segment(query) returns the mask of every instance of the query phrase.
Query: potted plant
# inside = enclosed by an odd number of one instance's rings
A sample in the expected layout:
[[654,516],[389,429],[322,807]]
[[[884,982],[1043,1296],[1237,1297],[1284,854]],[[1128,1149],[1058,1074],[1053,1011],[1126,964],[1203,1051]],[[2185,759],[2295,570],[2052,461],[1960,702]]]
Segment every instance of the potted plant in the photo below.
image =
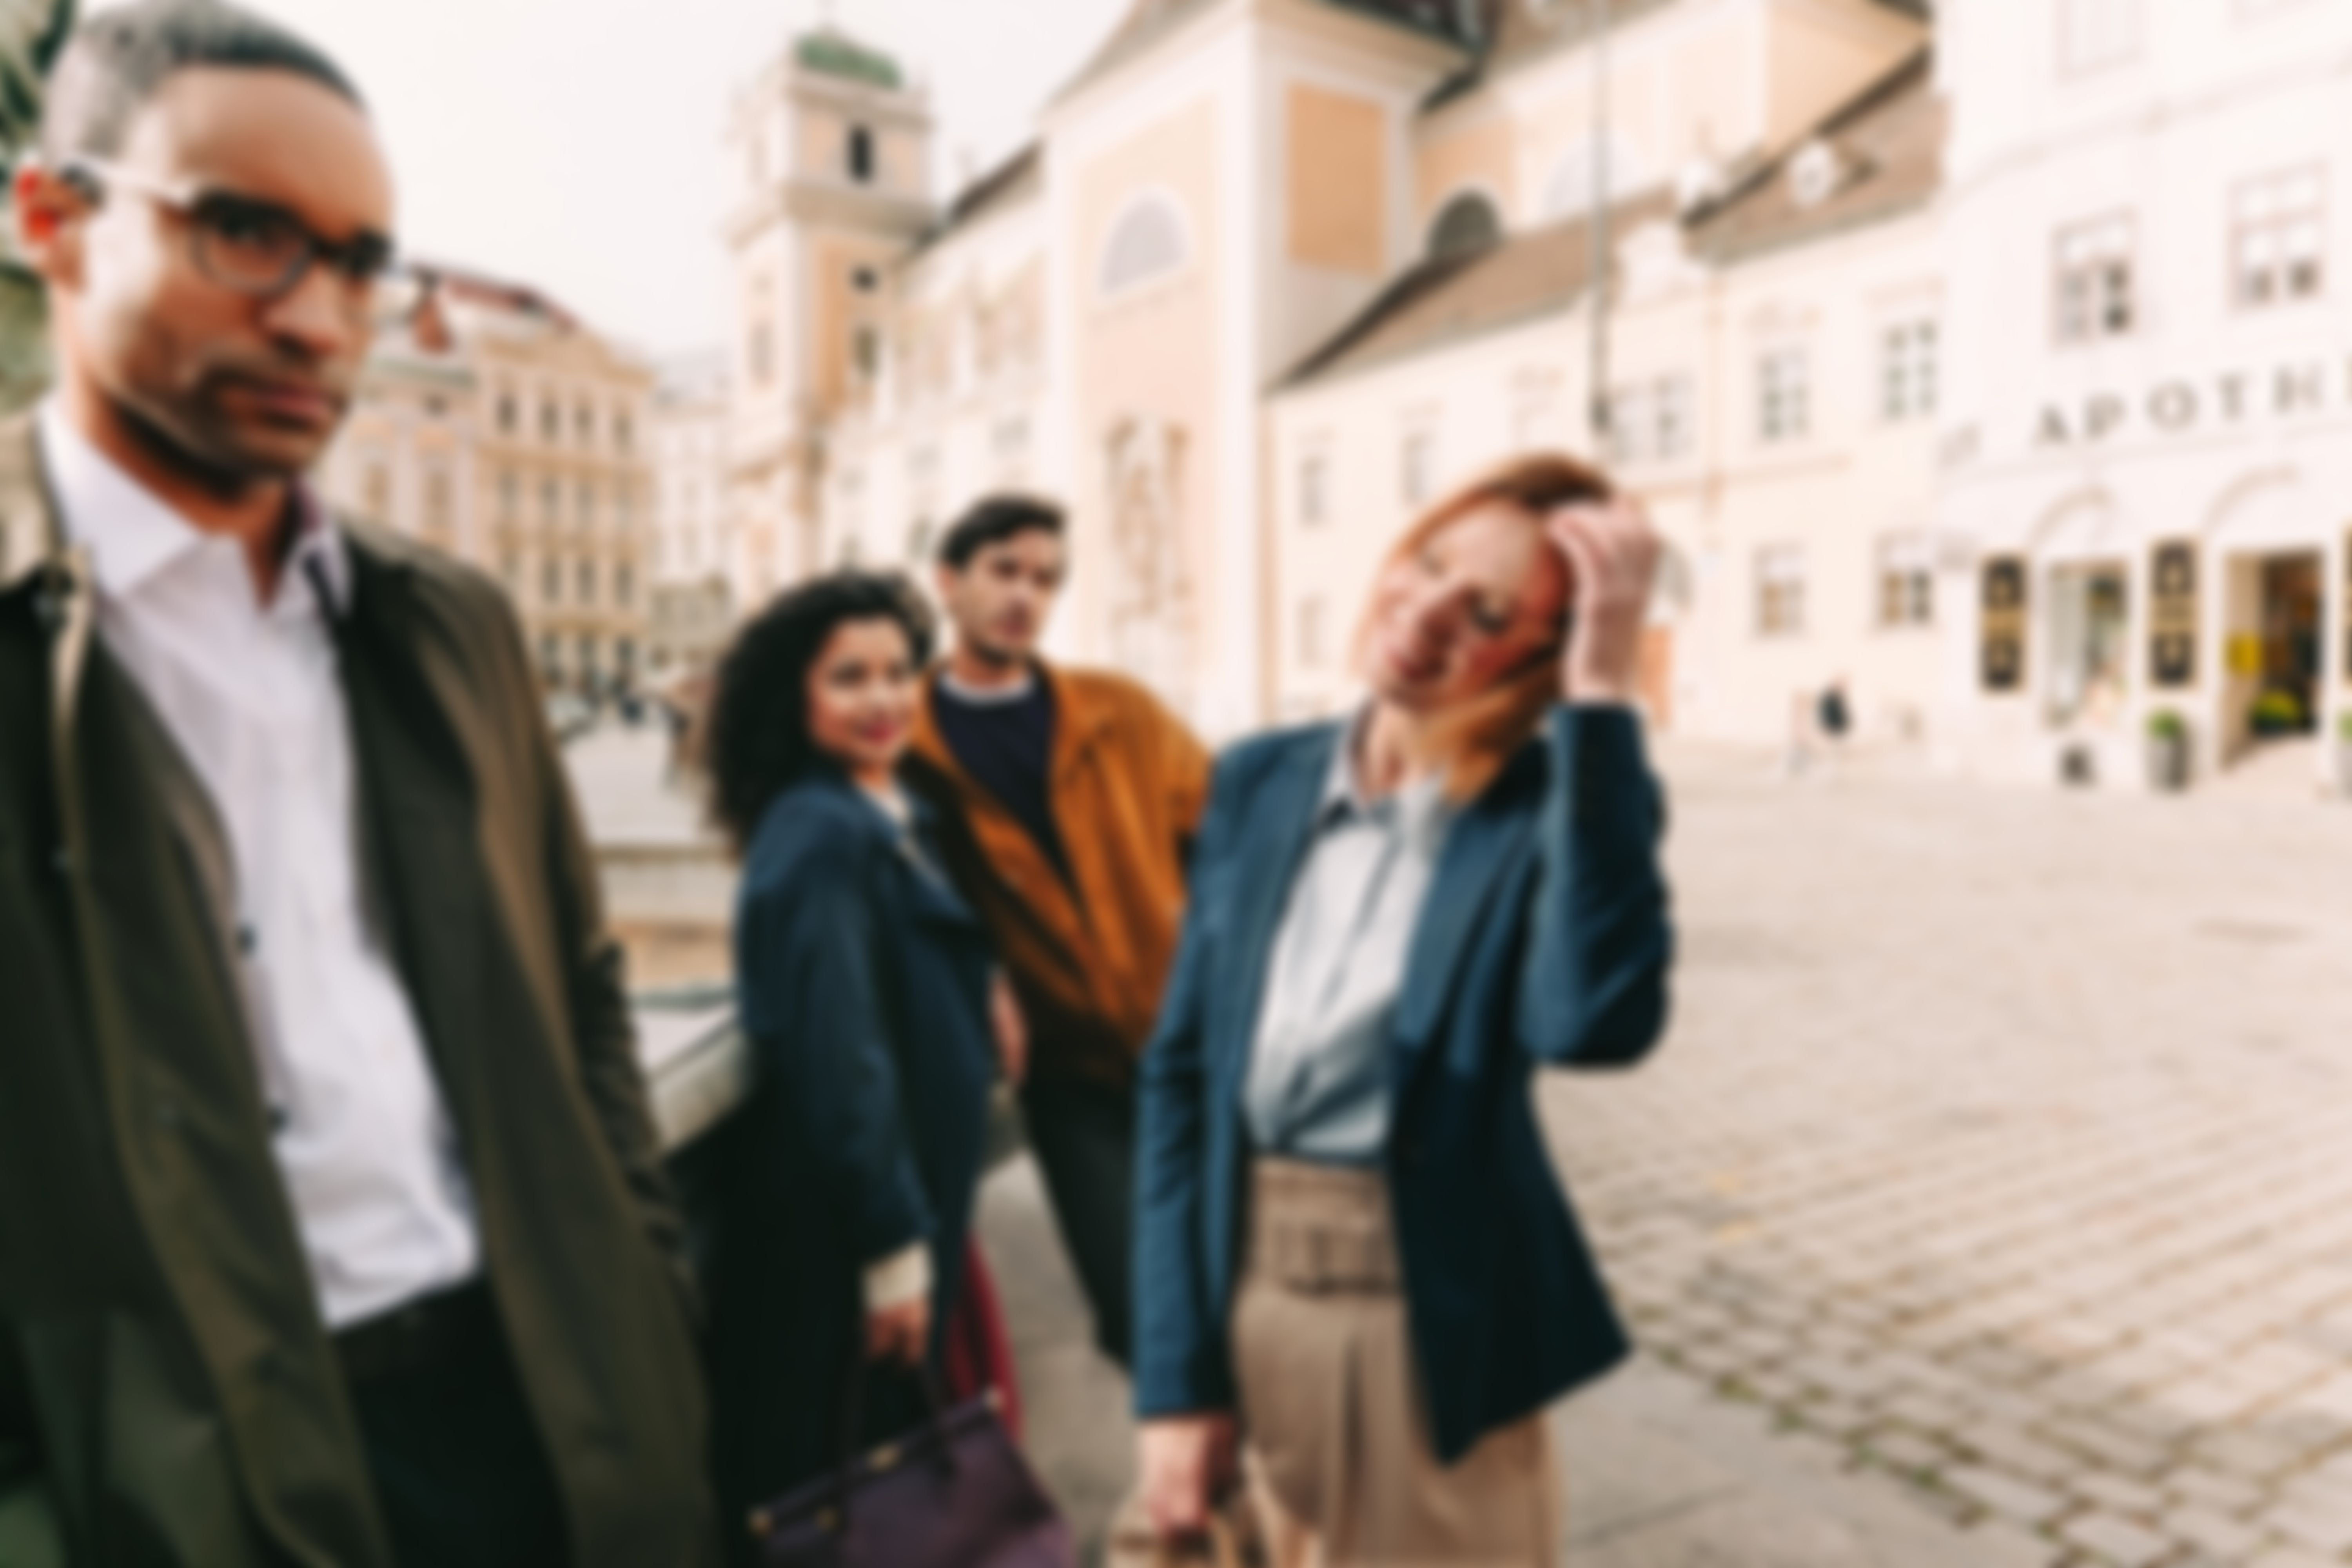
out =
[[2273,738],[2305,732],[2307,727],[2303,704],[2293,692],[2278,688],[2272,688],[2263,691],[2255,700],[2250,714],[2251,730],[2259,738]]
[[2166,709],[2151,711],[2147,721],[2147,757],[2150,787],[2162,793],[2176,793],[2187,788],[2190,771],[2189,737],[2187,721],[2176,710]]

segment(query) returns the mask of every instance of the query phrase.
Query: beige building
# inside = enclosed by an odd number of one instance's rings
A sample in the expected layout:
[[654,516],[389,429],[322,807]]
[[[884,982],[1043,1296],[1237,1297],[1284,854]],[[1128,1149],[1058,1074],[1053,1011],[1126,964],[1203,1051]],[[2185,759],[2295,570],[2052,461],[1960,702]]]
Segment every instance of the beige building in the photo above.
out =
[[707,670],[717,658],[735,620],[757,605],[742,581],[746,566],[728,500],[730,408],[724,355],[705,355],[666,365],[651,412],[654,478],[649,552],[649,587],[646,669],[657,683]]
[[644,667],[647,631],[646,577],[653,477],[649,428],[655,373],[530,289],[446,270],[425,331],[404,327],[384,333],[366,370],[356,407],[320,469],[324,493],[338,506],[457,554],[497,576],[513,596],[548,683],[598,693],[634,687]]
[[[814,34],[746,90],[734,118],[738,367],[769,374],[736,398],[736,495],[745,530],[773,536],[779,572],[922,557],[940,523],[987,489],[1016,485],[1063,499],[1075,519],[1074,594],[1055,632],[1066,654],[1129,669],[1215,734],[1345,700],[1347,631],[1378,552],[1422,500],[1515,447],[1584,445],[1587,217],[1602,167],[1615,214],[1617,468],[1654,501],[1676,547],[1654,637],[1653,700],[1661,720],[1716,733],[1777,736],[1795,689],[1851,674],[1866,718],[1915,729],[1938,669],[1918,625],[1936,612],[1914,594],[1929,494],[1936,272],[1930,217],[1939,130],[1917,14],[1889,0],[1634,0],[1616,5],[1607,114],[1597,114],[1586,6],[1517,0],[1139,0],[1088,66],[1042,110],[1037,142],[941,207],[922,183],[927,110],[890,65],[834,33]],[[1881,396],[1895,357],[1927,402]]]

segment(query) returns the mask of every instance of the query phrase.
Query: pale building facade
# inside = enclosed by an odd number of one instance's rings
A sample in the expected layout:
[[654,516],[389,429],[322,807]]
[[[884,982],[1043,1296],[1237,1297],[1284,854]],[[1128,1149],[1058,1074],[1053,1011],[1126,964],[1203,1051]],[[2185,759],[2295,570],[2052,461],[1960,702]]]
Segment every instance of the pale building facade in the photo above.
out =
[[[1942,120],[1925,50],[1920,47],[1778,151],[1674,196],[1640,197],[1616,209],[1606,468],[1649,506],[1669,545],[1645,653],[1645,702],[1660,727],[1712,737],[1769,743],[1834,679],[1846,682],[1864,733],[1911,739],[1927,731],[1941,694],[1937,569],[1931,536],[1940,285],[1934,211]],[[1590,450],[1591,233],[1581,220],[1540,227],[1438,262],[1295,376],[1270,402],[1276,462],[1274,710],[1283,718],[1322,714],[1352,699],[1351,637],[1387,542],[1435,498],[1517,452],[1546,447]]]
[[551,685],[599,693],[634,686],[642,670],[646,632],[646,574],[653,473],[647,436],[654,377],[649,366],[602,339],[562,309],[528,289],[445,272],[427,331],[401,327],[383,334],[363,376],[356,406],[320,470],[324,495],[337,506],[456,554],[498,577],[513,597],[541,673]]
[[[1908,142],[1900,179],[1885,175],[1878,146],[1832,169],[1805,215],[1740,227],[1813,133],[1911,64],[1898,108],[1928,104],[1920,17],[1885,0],[1661,0],[1618,5],[1609,113],[1598,145],[1583,6],[1429,0],[1140,0],[1096,58],[1042,112],[1038,142],[940,212],[907,184],[818,213],[804,169],[770,178],[734,228],[741,355],[773,332],[782,257],[817,279],[790,297],[805,360],[792,400],[738,394],[735,427],[774,458],[735,458],[745,524],[805,541],[793,566],[919,561],[941,523],[990,488],[1034,489],[1065,501],[1074,520],[1074,584],[1055,633],[1062,653],[1129,669],[1216,735],[1345,700],[1345,632],[1381,544],[1435,491],[1516,446],[1585,444],[1581,231],[1601,163],[1620,214],[1617,366],[1630,441],[1618,464],[1655,504],[1677,547],[1654,637],[1653,701],[1663,720],[1733,734],[1778,734],[1793,686],[1852,675],[1889,639],[1901,671],[1864,710],[1911,730],[1938,668],[1921,635],[1879,639],[1873,562],[1879,536],[1924,530],[1932,482],[1923,421],[1874,419],[1874,344],[1884,317],[1937,310],[1927,176]],[[756,83],[738,108],[736,161],[750,169],[743,128],[768,114],[856,111],[921,144],[921,100],[844,39],[819,34]],[[1764,339],[1818,355],[1814,422],[1761,443],[1749,404]],[[1806,560],[1809,620],[1754,636],[1759,561],[1786,575],[1787,546]],[[878,270],[875,289],[827,289],[824,246]],[[799,141],[840,165],[843,120]],[[1320,452],[1317,520],[1303,517],[1302,474]]]
[[2352,47],[2352,9],[2324,0],[2237,0],[2189,5],[2063,0],[2043,7],[1963,6],[1946,26],[1942,76],[1955,110],[1946,213],[1950,366],[1938,521],[1974,558],[1949,655],[1956,747],[1967,766],[1990,776],[2138,784],[2148,722],[2162,712],[2183,721],[2202,773],[2259,756],[2315,775],[2352,679],[2346,603],[2352,595],[2352,330],[2343,306],[2352,237],[2352,107],[2336,66]]
[[747,566],[730,512],[729,448],[730,416],[727,368],[723,356],[704,354],[665,365],[650,412],[653,469],[646,669],[658,683],[707,670],[717,658],[736,619],[758,606],[750,597]]

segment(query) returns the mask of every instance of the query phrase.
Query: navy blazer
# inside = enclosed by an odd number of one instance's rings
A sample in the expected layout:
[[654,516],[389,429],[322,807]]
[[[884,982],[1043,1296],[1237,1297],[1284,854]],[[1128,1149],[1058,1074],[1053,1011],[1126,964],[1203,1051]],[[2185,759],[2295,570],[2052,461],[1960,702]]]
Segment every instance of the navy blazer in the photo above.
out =
[[[1624,710],[1562,708],[1455,821],[1417,929],[1393,1027],[1394,1109],[1385,1154],[1412,1347],[1440,1459],[1451,1464],[1488,1432],[1522,1418],[1620,1362],[1629,1343],[1549,1161],[1530,1093],[1537,1067],[1622,1065],[1646,1055],[1664,1027],[1672,941],[1658,851],[1664,803],[1644,759],[1639,719]],[[1227,1322],[1242,1257],[1250,1141],[1243,1097],[1270,954],[1342,728],[1329,724],[1246,741],[1221,757],[1194,861],[1190,910],[1157,1031],[1143,1060],[1137,1207],[1137,1410],[1142,1417],[1235,1408]]]
[[[828,769],[794,784],[767,807],[745,857],[735,936],[740,1016],[753,1056],[754,1081],[746,1101],[717,1133],[709,1273],[714,1414],[719,1489],[731,1515],[838,1461],[845,1375],[863,1361],[863,1269],[915,1242],[929,1242],[934,1268],[933,1355],[939,1354],[963,1269],[964,1242],[983,1161],[995,1061],[986,1007],[993,952],[978,921],[947,883],[918,868],[900,847],[898,826],[854,784]],[[866,1402],[872,1437],[913,1416],[887,1401],[910,1390],[876,1387]]]

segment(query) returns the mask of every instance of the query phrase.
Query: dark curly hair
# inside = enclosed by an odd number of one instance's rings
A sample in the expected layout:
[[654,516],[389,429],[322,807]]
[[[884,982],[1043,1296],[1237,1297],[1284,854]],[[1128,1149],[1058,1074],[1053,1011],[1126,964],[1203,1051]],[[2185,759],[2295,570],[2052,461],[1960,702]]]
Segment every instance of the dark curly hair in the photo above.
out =
[[911,584],[900,574],[844,570],[789,588],[740,628],[719,667],[702,746],[710,816],[740,852],[747,847],[773,798],[828,762],[809,736],[806,677],[836,628],[845,622],[887,618],[906,631],[915,666],[928,664],[933,645],[933,617]]

